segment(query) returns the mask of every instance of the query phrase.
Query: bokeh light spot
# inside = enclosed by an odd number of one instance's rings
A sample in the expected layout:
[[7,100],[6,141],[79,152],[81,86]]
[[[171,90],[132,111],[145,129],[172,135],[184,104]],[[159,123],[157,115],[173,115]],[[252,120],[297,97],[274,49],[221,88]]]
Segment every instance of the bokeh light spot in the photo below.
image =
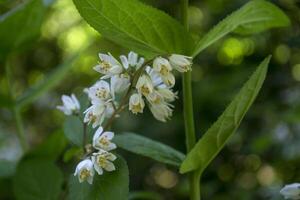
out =
[[274,184],[275,178],[276,180],[276,175],[274,170],[271,166],[267,165],[266,165],[262,167],[261,167],[257,173],[257,178],[259,183],[263,186],[270,186],[273,182]]
[[292,75],[295,80],[300,81],[300,64],[297,64],[293,66],[292,69]]

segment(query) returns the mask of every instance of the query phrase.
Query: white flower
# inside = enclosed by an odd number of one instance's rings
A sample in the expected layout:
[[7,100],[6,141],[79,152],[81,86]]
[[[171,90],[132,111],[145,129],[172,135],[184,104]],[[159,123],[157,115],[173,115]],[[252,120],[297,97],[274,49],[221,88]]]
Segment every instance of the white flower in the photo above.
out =
[[74,176],[78,176],[79,182],[82,183],[83,181],[87,181],[90,184],[92,184],[94,175],[95,174],[93,166],[93,162],[91,160],[87,159],[82,161],[77,165],[74,175]]
[[116,145],[110,141],[113,139],[114,135],[114,133],[112,132],[107,132],[109,131],[103,132],[103,127],[99,127],[95,133],[93,137],[93,145],[96,149],[100,150],[102,149],[106,151],[110,151],[116,148]]
[[110,86],[108,82],[101,80],[97,82],[91,87],[86,91],[88,91],[88,95],[89,97],[92,101],[92,103],[97,102],[99,100],[104,101],[109,99],[110,98],[111,98],[110,90]]
[[120,56],[120,59],[125,69],[128,69],[130,65],[130,67],[136,67],[137,69],[141,67],[142,66],[144,62],[144,58],[142,57],[141,56],[139,60],[138,58],[138,54],[134,53],[136,52],[130,51],[128,55],[128,57],[127,57],[123,55]]
[[149,76],[144,74],[145,75],[140,76],[137,82],[136,87],[139,93],[143,94],[145,97],[151,93],[153,92],[153,87],[154,87],[152,82]]
[[123,92],[128,89],[128,88],[130,85],[130,78],[128,74],[119,74],[121,75],[116,75],[111,77],[111,92],[114,96],[116,94],[114,93],[119,93]]
[[162,101],[157,102],[159,103],[151,103],[149,107],[150,107],[150,110],[155,118],[160,121],[165,122],[172,116],[172,112],[171,105],[166,102]]
[[168,102],[170,102],[174,101],[177,97],[177,93],[175,91],[175,93],[171,90],[167,88],[157,88],[157,93],[161,96]]
[[84,123],[88,123],[88,124],[92,123],[92,127],[94,128],[101,125],[103,123],[105,116],[105,107],[104,103],[99,103],[91,106],[84,111],[85,116],[84,119]]
[[102,125],[103,122],[105,118],[110,118],[114,111],[114,108],[111,100],[109,100],[105,102],[103,101],[98,101],[93,104],[88,108],[84,111],[85,116],[84,119],[84,123],[88,123],[88,124],[92,123],[92,127],[94,128],[98,126]]
[[138,94],[136,93],[132,95],[131,96],[129,100],[129,110],[130,110],[135,114],[139,113],[143,113],[143,110],[145,106],[145,103],[141,95],[142,94]]
[[92,159],[92,161],[94,165],[94,167],[98,174],[101,175],[103,174],[103,169],[105,169],[107,171],[114,171],[115,169],[115,167],[112,161],[116,160],[117,157],[113,154],[109,152],[103,150],[99,150],[99,152],[93,154]]
[[186,72],[190,70],[191,70],[192,61],[192,57],[190,57],[182,55],[176,54],[172,54],[169,58],[169,60],[171,64],[171,66],[175,69],[180,72]]
[[281,189],[280,193],[286,198],[284,199],[288,199],[299,200],[300,198],[300,183],[294,183],[292,184],[286,185],[285,187]]
[[111,76],[116,75],[122,73],[123,69],[123,68],[119,62],[109,53],[107,54],[103,54],[99,53],[99,57],[100,59],[99,64],[94,67],[94,70],[102,74],[104,74],[104,76],[100,78],[103,79],[110,78]]
[[73,93],[71,96],[63,95],[62,96],[61,100],[62,98],[63,105],[61,106],[57,106],[57,109],[61,110],[66,115],[70,115],[76,113],[78,113],[80,109],[80,104],[75,95]]

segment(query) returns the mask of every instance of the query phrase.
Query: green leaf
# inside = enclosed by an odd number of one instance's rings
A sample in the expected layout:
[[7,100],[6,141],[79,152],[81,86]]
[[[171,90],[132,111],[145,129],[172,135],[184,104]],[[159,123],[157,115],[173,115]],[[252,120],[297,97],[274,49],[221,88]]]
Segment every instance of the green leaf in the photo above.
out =
[[96,30],[105,37],[114,42],[148,57],[152,57],[159,54],[176,53],[183,53],[186,49],[187,42],[190,38],[188,33],[185,30],[181,24],[163,12],[142,3],[136,0],[73,0],[81,16]]
[[13,50],[18,50],[28,44],[35,39],[36,39],[39,34],[41,25],[45,16],[45,12],[48,6],[44,4],[42,0],[29,0],[31,1],[26,1],[2,16],[0,16],[0,36],[1,40],[0,47],[0,55],[6,54]]
[[249,34],[261,32],[271,28],[289,26],[290,22],[289,18],[277,7],[271,3],[261,0],[253,0],[248,3],[238,10],[234,12],[218,24],[203,37],[197,44],[194,50],[193,57],[197,55],[206,48],[215,42],[229,33],[234,31],[238,33]]
[[270,56],[264,60],[243,87],[234,99],[229,105],[223,113],[218,119],[211,127],[202,137],[188,155],[182,164],[180,170],[181,173],[185,173],[192,170],[198,170],[202,173],[208,165],[216,156],[221,150],[224,146],[232,134],[235,132],[244,116],[254,101],[263,83],[266,76],[268,65],[270,60]]
[[[83,142],[83,137],[84,127],[83,122],[79,117],[75,116],[68,116],[64,124],[64,133],[68,140],[72,142],[74,144],[78,146],[82,146]],[[92,137],[95,131],[91,126],[87,126],[86,128],[87,138],[88,141],[91,142]]]
[[119,156],[114,162],[115,166],[116,166],[116,170],[112,172],[106,172],[102,175],[95,174],[94,181],[92,186],[85,182],[79,184],[78,178],[71,175],[69,182],[69,194],[68,199],[71,200],[128,200],[129,186],[129,174],[127,165],[125,160]]
[[139,154],[153,159],[160,162],[176,166],[180,166],[185,157],[185,155],[178,151],[166,145],[152,140],[143,136],[138,135],[133,133],[124,133],[115,136],[114,141],[117,145],[119,147],[129,151],[133,153]]
[[52,162],[47,160],[34,159],[32,160],[26,160],[20,163],[17,170],[14,180],[14,193],[17,200],[57,200],[59,196],[61,189],[63,181],[63,177],[62,173],[58,167]]
[[62,153],[66,147],[67,143],[67,140],[62,131],[59,131],[52,134],[42,143],[35,148],[29,153],[26,155],[26,159],[28,157],[33,157],[46,158],[50,160],[56,160]]
[[52,72],[48,75],[46,76],[47,78],[37,83],[37,84],[30,88],[22,95],[17,99],[17,106],[22,107],[27,105],[31,103],[37,99],[41,96],[46,92],[50,90],[59,84],[67,74],[69,72],[73,65],[72,64],[78,57],[82,51],[81,51],[77,53],[76,53],[67,59]]

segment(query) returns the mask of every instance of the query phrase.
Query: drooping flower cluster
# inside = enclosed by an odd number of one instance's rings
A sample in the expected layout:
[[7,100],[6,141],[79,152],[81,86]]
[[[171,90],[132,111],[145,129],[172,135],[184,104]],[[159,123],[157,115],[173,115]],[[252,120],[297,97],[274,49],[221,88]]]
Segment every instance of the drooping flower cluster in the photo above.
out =
[[[83,91],[88,95],[90,102],[90,107],[84,111],[84,123],[89,124],[94,128],[99,127],[94,135],[92,145],[94,149],[91,154],[77,165],[74,176],[78,176],[80,182],[86,181],[92,183],[95,170],[99,175],[103,174],[103,170],[110,171],[116,170],[113,162],[117,157],[109,151],[116,149],[116,145],[111,141],[115,133],[102,130],[109,128],[111,122],[114,118],[118,117],[121,111],[128,105],[130,111],[134,114],[143,113],[146,104],[155,118],[160,121],[165,122],[172,116],[173,108],[172,102],[177,98],[177,93],[172,90],[175,84],[174,70],[181,72],[186,72],[191,69],[191,57],[175,54],[165,58],[160,56],[145,63],[144,58],[140,57],[134,52],[130,52],[127,56],[121,55],[119,61],[110,54],[99,54],[100,61],[93,69],[103,75],[95,84]],[[76,98],[73,94],[71,97],[66,96],[62,96],[63,106],[56,107],[67,115],[76,114],[79,112],[80,106]]]

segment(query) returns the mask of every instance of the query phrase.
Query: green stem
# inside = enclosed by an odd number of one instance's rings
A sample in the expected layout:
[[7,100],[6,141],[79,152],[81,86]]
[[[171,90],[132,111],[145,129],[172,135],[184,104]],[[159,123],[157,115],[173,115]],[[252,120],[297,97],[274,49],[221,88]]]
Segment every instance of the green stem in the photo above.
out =
[[16,123],[17,129],[17,135],[19,139],[21,146],[24,152],[26,152],[28,148],[28,146],[25,135],[24,129],[23,122],[19,108],[15,107],[14,106],[13,110]]
[[[196,137],[194,123],[193,107],[192,94],[191,75],[191,71],[187,72],[183,74],[183,79],[182,83],[183,87],[183,95],[184,107],[183,105],[184,113],[185,132],[186,136],[186,144],[187,152],[190,152],[194,146],[196,142]],[[200,200],[200,176],[201,172],[196,171],[188,173],[190,192],[190,200]],[[189,30],[188,19],[188,9],[189,1],[187,0],[181,0],[182,18],[182,23],[187,31]]]
[[12,78],[11,67],[9,64],[9,56],[6,60],[5,71],[6,69],[6,76],[8,87],[9,92],[10,94],[10,98],[13,100],[14,104],[12,110],[15,119],[17,131],[17,135],[20,143],[24,153],[25,152],[26,152],[28,148],[28,146],[25,135],[22,117],[21,116],[20,110],[19,108],[15,103],[14,89],[12,83]]

